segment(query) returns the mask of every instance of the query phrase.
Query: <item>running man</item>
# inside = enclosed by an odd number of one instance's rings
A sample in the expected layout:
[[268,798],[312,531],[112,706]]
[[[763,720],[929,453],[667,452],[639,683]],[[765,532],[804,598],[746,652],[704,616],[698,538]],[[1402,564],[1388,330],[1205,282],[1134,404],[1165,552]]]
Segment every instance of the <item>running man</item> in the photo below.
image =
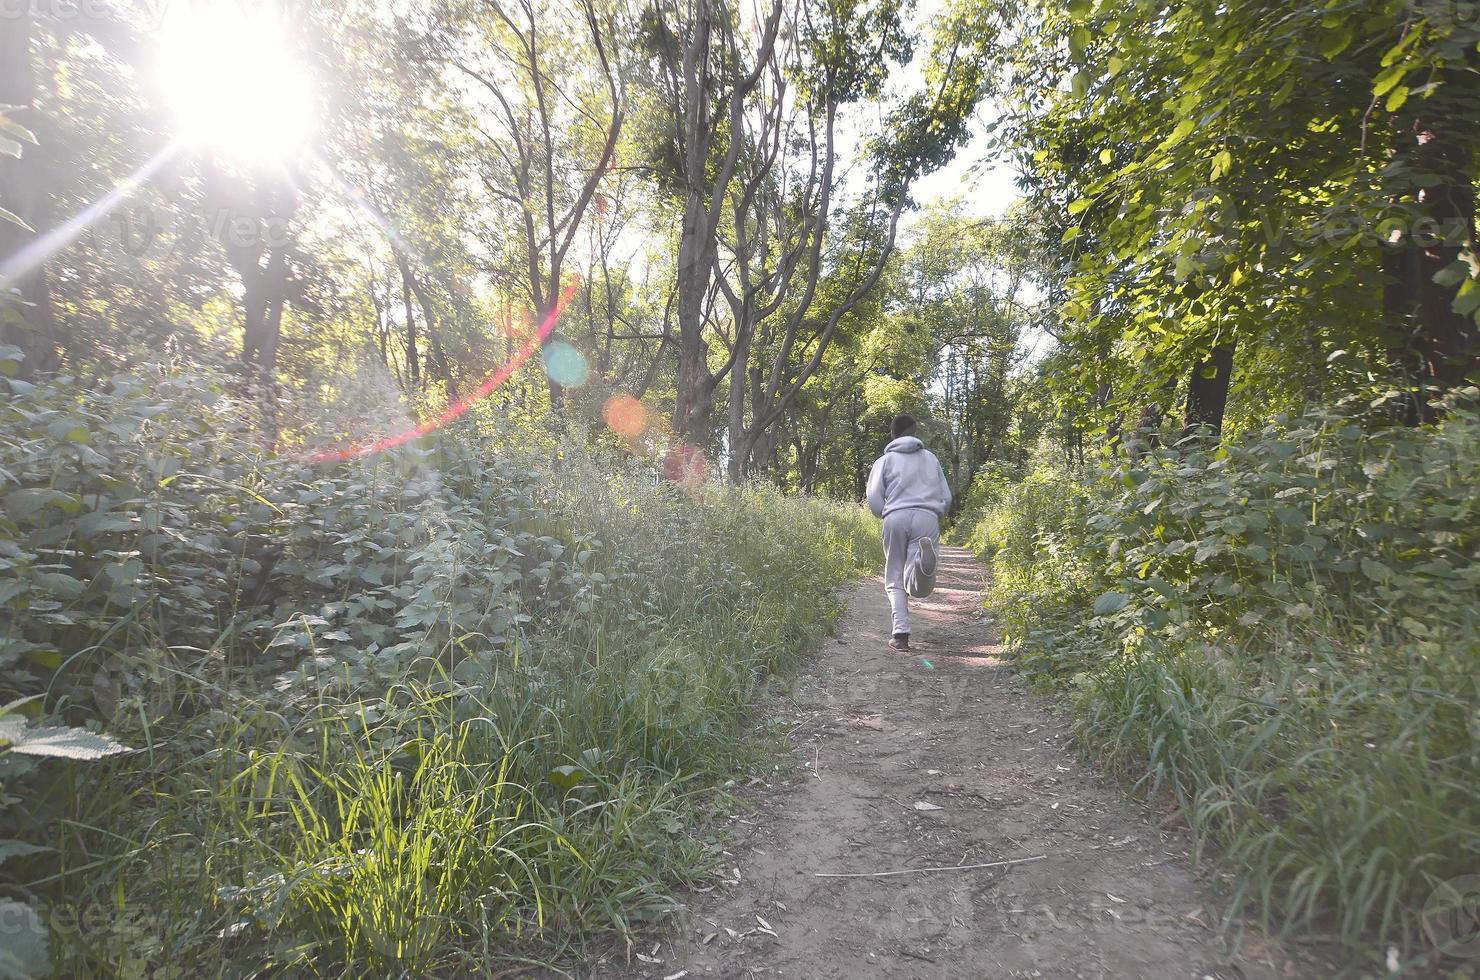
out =
[[890,647],[908,652],[910,631],[906,597],[924,598],[933,592],[939,537],[939,518],[946,513],[952,493],[938,459],[916,436],[916,419],[906,414],[899,414],[891,424],[891,439],[882,456],[873,463],[867,485],[867,503],[875,516],[883,518],[882,534],[885,553],[885,588],[892,612],[892,635]]

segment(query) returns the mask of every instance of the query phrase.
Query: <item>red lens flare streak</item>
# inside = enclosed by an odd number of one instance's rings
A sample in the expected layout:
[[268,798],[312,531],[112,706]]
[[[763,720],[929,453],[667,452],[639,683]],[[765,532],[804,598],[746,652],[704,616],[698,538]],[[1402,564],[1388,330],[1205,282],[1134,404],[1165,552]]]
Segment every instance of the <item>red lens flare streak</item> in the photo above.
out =
[[567,286],[562,292],[555,306],[545,318],[535,335],[518,350],[511,359],[491,373],[478,387],[427,421],[401,432],[367,443],[341,450],[325,450],[307,456],[312,463],[336,462],[365,457],[403,444],[433,432],[458,418],[475,404],[490,395],[534,354],[551,334],[558,319],[579,288],[579,282]]

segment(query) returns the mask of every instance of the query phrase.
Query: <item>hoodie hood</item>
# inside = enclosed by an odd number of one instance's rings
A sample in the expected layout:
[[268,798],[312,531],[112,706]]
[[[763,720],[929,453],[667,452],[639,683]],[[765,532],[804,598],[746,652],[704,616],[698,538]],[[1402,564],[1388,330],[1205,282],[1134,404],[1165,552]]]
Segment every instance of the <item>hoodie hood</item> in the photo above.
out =
[[893,440],[886,446],[885,453],[916,453],[924,448],[924,443],[916,436],[904,436]]

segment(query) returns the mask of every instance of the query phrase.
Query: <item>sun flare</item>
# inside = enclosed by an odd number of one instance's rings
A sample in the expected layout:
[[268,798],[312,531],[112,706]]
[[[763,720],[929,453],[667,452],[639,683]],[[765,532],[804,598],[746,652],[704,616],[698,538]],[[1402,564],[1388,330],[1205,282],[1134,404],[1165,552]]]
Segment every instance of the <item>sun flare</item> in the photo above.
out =
[[159,34],[160,73],[165,95],[183,140],[249,163],[284,162],[296,156],[306,145],[313,127],[312,90],[308,73],[292,52],[283,16],[271,6],[220,0],[173,4]]

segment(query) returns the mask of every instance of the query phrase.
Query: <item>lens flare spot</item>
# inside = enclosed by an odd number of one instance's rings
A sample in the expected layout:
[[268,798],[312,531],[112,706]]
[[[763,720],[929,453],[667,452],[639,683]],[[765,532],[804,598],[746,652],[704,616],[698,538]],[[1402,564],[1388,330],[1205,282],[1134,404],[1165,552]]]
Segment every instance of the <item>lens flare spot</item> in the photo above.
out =
[[557,339],[546,344],[543,349],[545,368],[550,378],[562,387],[578,387],[585,383],[589,374],[585,357],[572,345],[562,340]]
[[709,475],[709,464],[701,448],[686,442],[675,445],[669,449],[663,461],[662,470],[664,478],[685,487],[697,487],[707,482]]
[[625,393],[617,393],[608,398],[603,407],[602,413],[604,421],[616,435],[630,442],[638,438],[646,431],[648,424],[647,409],[634,397]]

